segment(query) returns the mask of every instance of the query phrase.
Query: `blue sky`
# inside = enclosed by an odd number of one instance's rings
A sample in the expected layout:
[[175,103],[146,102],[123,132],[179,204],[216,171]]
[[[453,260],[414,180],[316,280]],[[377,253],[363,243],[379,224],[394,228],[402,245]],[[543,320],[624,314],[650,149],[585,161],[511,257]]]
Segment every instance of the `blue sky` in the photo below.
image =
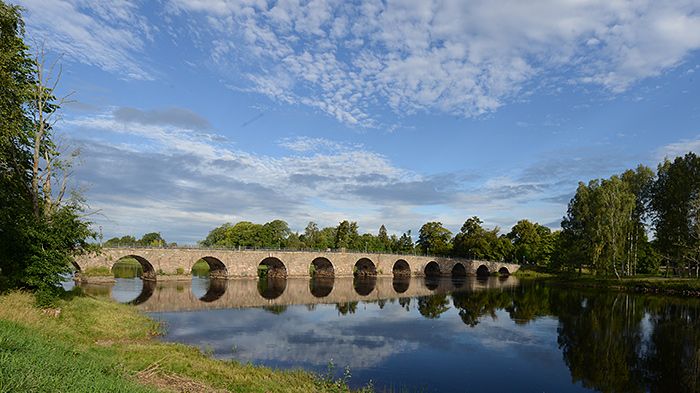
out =
[[325,227],[346,219],[358,221],[361,230],[375,232],[382,223],[393,233],[419,229],[424,222],[438,220],[456,232],[466,218],[477,214],[490,227],[506,229],[523,217],[557,228],[578,181],[606,177],[641,163],[654,167],[662,158],[700,150],[700,88],[700,4],[696,1],[365,1],[164,0],[152,1],[20,0],[24,8],[29,42],[36,47],[42,44],[63,66],[61,93],[75,92],[57,128],[67,148],[81,148],[80,161],[73,178],[95,212],[91,219],[103,228],[105,237],[159,231],[168,240],[189,243],[202,239],[210,229],[225,222],[286,220],[294,230],[302,230],[310,219]]

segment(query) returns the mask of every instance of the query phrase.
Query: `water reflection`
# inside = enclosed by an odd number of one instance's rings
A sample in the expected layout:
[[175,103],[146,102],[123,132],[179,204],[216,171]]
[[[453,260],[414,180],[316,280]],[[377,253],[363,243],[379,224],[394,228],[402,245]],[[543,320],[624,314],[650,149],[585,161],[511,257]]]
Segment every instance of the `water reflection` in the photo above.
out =
[[[86,285],[83,290],[92,296],[109,296],[135,305],[168,323],[169,329],[165,339],[214,348],[215,356],[279,367],[301,367],[322,372],[332,358],[340,367],[351,366],[354,387],[373,379],[378,388],[407,387],[399,390],[464,391],[464,386],[455,375],[464,375],[473,391],[526,391],[689,392],[700,390],[700,300],[650,296],[555,287],[538,282],[519,283],[516,278],[402,279],[367,277],[352,279],[222,280],[201,278],[188,283],[143,281],[139,279],[117,279],[113,285]],[[508,370],[494,385],[489,378],[479,378],[497,370]]]
[[328,276],[324,277],[319,275],[315,275],[312,279],[309,280],[309,289],[312,295],[317,298],[323,298],[329,295],[333,291],[334,280],[333,276]]
[[261,277],[258,281],[258,286],[257,286],[259,294],[264,298],[270,300],[276,299],[284,293],[287,284],[287,280],[278,276],[269,275]]
[[208,282],[207,292],[199,298],[200,301],[207,302],[213,302],[221,298],[225,294],[228,284],[228,280],[219,278],[213,278],[205,281],[209,281]]
[[440,284],[441,280],[439,277],[435,276],[426,276],[425,279],[425,286],[430,290],[436,290]]
[[376,286],[377,281],[377,277],[372,275],[359,275],[353,279],[353,285],[356,293],[361,296],[367,296],[371,294],[374,290]]
[[407,291],[410,285],[410,278],[406,277],[396,276],[393,277],[392,283],[393,289],[394,289],[396,293],[401,294]]
[[[139,305],[149,300],[153,294],[156,287],[156,282],[151,280],[142,280],[142,285],[141,290],[138,296],[132,300],[127,303],[134,305]],[[118,299],[117,297],[114,298]]]

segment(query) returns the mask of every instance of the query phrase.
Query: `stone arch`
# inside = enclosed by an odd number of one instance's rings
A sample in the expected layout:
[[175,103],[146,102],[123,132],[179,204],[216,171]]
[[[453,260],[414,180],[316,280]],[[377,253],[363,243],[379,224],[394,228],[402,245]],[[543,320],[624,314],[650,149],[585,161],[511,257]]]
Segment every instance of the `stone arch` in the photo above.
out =
[[373,292],[376,286],[376,282],[377,280],[376,275],[367,275],[363,276],[357,276],[353,281],[353,285],[356,293],[361,296],[367,296]]
[[503,266],[498,271],[499,274],[503,276],[509,276],[510,274],[510,273],[507,267]]
[[284,293],[287,284],[287,280],[283,278],[272,277],[268,276],[269,277],[262,277],[258,280],[258,284],[257,286],[259,294],[264,298],[268,300],[276,299]]
[[221,298],[225,294],[228,284],[228,280],[224,278],[211,278],[209,281],[209,285],[207,291],[199,300],[203,302],[212,302],[217,300]]
[[456,263],[453,267],[451,271],[452,278],[453,277],[466,277],[467,273],[466,269],[462,263]]
[[209,277],[213,279],[216,278],[226,278],[228,275],[227,267],[221,260],[215,257],[211,256],[206,256],[199,259],[206,262],[209,267]]
[[426,277],[437,277],[441,275],[441,273],[439,265],[435,261],[431,261],[426,265],[424,269],[424,273]]
[[312,277],[324,277],[329,278],[327,277],[334,278],[334,267],[330,260],[324,257],[316,257],[312,262],[310,267],[310,271],[312,271]]
[[286,279],[287,275],[287,271],[286,267],[283,262],[279,259],[274,257],[269,257],[262,260],[258,266],[259,276],[263,277],[272,278]]
[[152,264],[148,260],[141,256],[132,254],[133,255],[128,255],[121,257],[115,261],[110,270],[111,271],[116,263],[124,259],[129,258],[135,259],[141,265],[143,272],[140,278],[143,280],[156,280],[156,272]]
[[481,265],[477,268],[476,273],[476,275],[479,277],[486,277],[490,275],[490,272],[487,266],[485,265]]
[[332,292],[334,285],[334,277],[320,277],[313,277],[309,282],[309,289],[312,295],[317,298],[323,298],[327,296]]
[[405,277],[407,278],[411,276],[411,271],[408,262],[402,259],[400,259],[395,262],[392,270],[394,278],[395,277]]
[[361,258],[355,263],[354,268],[354,275],[357,277],[361,277],[376,276],[377,272],[375,264],[371,260],[367,258]]

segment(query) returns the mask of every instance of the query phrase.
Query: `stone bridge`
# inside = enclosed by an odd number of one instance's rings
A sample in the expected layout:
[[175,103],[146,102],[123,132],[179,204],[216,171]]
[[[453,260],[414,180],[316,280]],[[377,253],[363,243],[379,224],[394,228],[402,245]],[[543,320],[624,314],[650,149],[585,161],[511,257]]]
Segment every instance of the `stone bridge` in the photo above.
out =
[[206,261],[210,268],[210,277],[215,278],[258,278],[261,267],[267,276],[277,278],[314,276],[319,277],[383,276],[391,277],[444,276],[486,276],[492,274],[508,275],[518,270],[520,265],[500,262],[429,256],[342,252],[234,250],[187,248],[104,248],[98,253],[76,257],[75,266],[79,271],[94,268],[111,268],[118,260],[129,257],[137,260],[143,266],[143,280],[156,280],[158,275],[175,275],[190,274],[193,266],[200,259]]

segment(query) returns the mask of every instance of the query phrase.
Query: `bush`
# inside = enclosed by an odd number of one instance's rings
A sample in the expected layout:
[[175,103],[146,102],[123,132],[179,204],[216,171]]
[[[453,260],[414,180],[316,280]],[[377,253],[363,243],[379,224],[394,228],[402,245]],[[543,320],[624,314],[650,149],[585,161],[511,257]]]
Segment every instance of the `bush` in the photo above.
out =
[[59,287],[45,287],[40,289],[35,292],[35,303],[37,307],[42,308],[55,308],[60,297],[65,291]]

